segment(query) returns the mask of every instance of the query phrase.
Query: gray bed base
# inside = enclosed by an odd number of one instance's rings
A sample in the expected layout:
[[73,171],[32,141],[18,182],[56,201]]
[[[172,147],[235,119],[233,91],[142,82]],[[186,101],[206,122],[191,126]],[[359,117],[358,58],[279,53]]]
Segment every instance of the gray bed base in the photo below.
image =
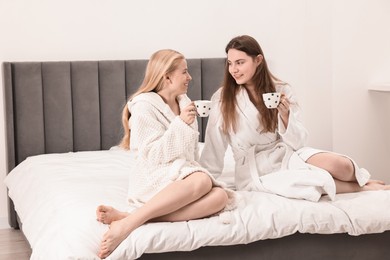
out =
[[[2,63],[5,100],[6,134],[7,144],[7,173],[29,156],[50,153],[102,150],[108,149],[119,142],[122,134],[120,116],[122,108],[127,98],[139,85],[143,77],[147,60],[107,60],[103,61],[69,61],[47,62],[6,62]],[[141,259],[288,259],[390,259],[390,231],[378,234],[370,234],[354,237],[347,234],[334,234],[326,235],[297,233],[283,238],[263,240],[244,245],[205,247],[189,252],[175,252],[152,254],[144,254]],[[216,89],[221,85],[225,63],[225,58],[207,58],[205,59],[188,59],[188,66],[192,79],[188,93],[191,99],[209,99]],[[9,199],[9,224],[16,229],[22,227],[11,199]],[[203,140],[207,119],[199,119],[200,140]]]

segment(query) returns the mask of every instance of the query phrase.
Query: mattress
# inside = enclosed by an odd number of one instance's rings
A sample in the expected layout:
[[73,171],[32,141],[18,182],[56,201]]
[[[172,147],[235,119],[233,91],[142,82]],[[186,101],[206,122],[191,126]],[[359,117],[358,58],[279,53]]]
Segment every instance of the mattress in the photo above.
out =
[[[17,212],[23,225],[23,231],[32,248],[32,259],[99,259],[97,255],[102,237],[109,227],[97,221],[95,211],[98,205],[110,205],[122,211],[131,211],[126,200],[129,174],[135,159],[133,153],[119,149],[113,149],[102,151],[61,153],[40,155],[29,157],[10,172],[5,181]],[[257,240],[274,239],[290,235],[298,232],[302,233],[321,234],[346,233],[352,236],[373,233],[380,233],[390,229],[390,191],[371,191],[337,195],[333,201],[327,196],[322,196],[319,202],[291,199],[268,193],[237,191],[238,203],[236,208],[228,213],[197,220],[169,223],[171,222],[148,223],[133,231],[115,250],[107,259],[137,259],[145,253],[153,253],[177,251],[191,251],[204,246],[247,244]],[[230,151],[225,158],[226,166],[220,179],[232,187],[233,159]]]

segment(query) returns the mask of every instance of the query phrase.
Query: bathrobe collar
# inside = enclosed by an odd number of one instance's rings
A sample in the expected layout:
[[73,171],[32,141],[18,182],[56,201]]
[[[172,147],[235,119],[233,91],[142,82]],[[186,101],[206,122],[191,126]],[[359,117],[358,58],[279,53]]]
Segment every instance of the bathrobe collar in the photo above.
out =
[[245,117],[248,122],[252,127],[254,130],[255,128],[257,132],[261,131],[260,127],[259,120],[257,120],[259,112],[255,106],[250,100],[248,93],[245,87],[241,86],[240,90],[237,94],[237,106],[241,113],[240,114],[244,117]]
[[[171,109],[168,104],[166,104],[160,95],[159,95],[155,92],[148,92],[146,93],[142,93],[133,98],[132,100],[128,101],[127,106],[130,113],[131,113],[131,109],[134,104],[138,102],[148,102],[164,114],[168,119],[173,120],[176,115],[175,115]],[[188,105],[191,101],[187,96],[186,94],[182,94],[184,95],[179,95],[177,98],[179,104],[180,110]]]

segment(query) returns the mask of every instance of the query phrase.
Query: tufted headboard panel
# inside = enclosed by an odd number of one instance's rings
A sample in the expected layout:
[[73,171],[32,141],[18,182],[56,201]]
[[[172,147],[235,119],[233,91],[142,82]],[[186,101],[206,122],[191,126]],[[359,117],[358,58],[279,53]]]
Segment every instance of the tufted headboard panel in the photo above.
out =
[[[40,154],[100,150],[104,150],[118,144],[122,135],[121,112],[128,96],[138,88],[143,78],[147,60],[107,60],[103,61],[70,61],[48,62],[3,62],[3,84],[5,96],[5,103],[7,143],[7,172],[11,171],[14,167],[29,156]],[[189,71],[193,79],[190,84],[188,95],[192,100],[201,99],[210,99],[211,95],[221,86],[225,62],[225,58],[207,58],[205,59],[187,59]],[[198,118],[201,142],[207,119]]]

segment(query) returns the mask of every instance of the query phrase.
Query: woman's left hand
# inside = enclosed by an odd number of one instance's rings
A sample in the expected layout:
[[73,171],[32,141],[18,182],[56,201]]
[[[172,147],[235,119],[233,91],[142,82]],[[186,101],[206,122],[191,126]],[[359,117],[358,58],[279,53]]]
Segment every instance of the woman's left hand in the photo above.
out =
[[189,125],[193,123],[195,121],[196,117],[196,108],[194,102],[192,102],[180,112],[180,117],[183,121]]
[[286,128],[287,126],[289,116],[290,106],[290,102],[288,98],[282,92],[279,104],[277,108],[278,111],[280,116],[281,116],[282,120],[285,125]]

